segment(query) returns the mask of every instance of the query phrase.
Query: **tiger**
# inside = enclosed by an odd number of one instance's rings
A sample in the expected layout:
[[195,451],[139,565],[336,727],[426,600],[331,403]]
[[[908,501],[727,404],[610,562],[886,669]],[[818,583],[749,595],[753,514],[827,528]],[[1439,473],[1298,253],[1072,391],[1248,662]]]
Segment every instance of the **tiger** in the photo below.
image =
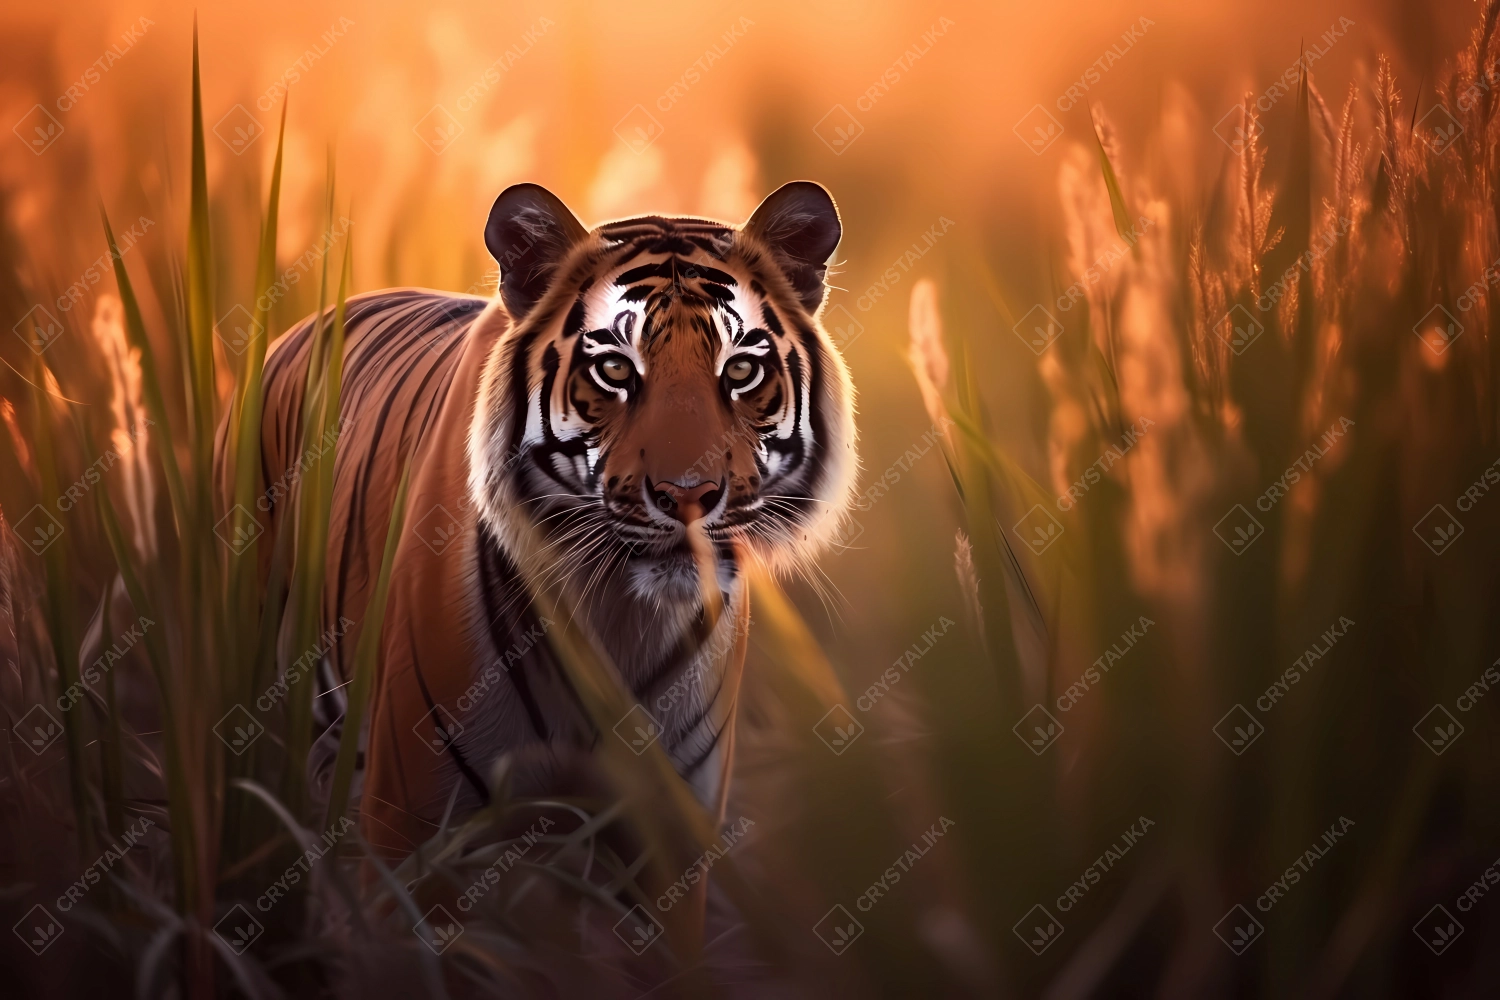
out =
[[[567,607],[607,655],[673,767],[712,816],[724,819],[749,614],[747,571],[753,565],[777,575],[807,570],[837,536],[850,508],[858,465],[853,384],[841,352],[820,322],[829,262],[843,235],[833,198],[817,183],[796,180],[770,193],[741,226],[695,217],[648,215],[585,227],[557,195],[534,183],[512,185],[499,194],[487,218],[483,239],[500,272],[494,297],[405,288],[351,296],[346,305],[344,362],[321,618],[339,634],[319,660],[323,760],[336,738],[361,627],[378,574],[398,480],[410,461],[404,528],[396,544],[357,788],[361,832],[378,856],[398,862],[439,831],[445,817],[461,817],[490,803],[492,770],[505,756],[513,793],[553,794],[577,784],[601,738],[555,654],[548,632],[558,624],[535,600],[536,581],[561,589]],[[261,485],[292,482],[305,462],[302,406],[318,316],[303,320],[268,348],[263,377]],[[290,524],[292,490],[267,489],[256,513],[264,553]],[[715,561],[696,561],[688,533],[707,539]],[[714,581],[699,580],[699,565],[716,565]]]

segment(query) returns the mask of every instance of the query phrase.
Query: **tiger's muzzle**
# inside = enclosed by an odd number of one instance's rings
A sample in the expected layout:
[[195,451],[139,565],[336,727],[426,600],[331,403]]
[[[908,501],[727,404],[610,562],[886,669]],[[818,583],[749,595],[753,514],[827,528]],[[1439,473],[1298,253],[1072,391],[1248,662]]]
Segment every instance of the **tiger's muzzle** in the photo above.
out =
[[687,486],[672,482],[654,482],[648,475],[643,482],[648,495],[659,510],[686,526],[702,519],[715,510],[723,496],[724,491],[718,482],[705,482]]

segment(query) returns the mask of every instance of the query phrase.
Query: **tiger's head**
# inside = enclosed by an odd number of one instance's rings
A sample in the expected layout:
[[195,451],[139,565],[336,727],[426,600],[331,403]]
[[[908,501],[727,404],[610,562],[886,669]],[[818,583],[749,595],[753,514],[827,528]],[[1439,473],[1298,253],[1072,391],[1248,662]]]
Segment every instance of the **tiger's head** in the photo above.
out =
[[558,198],[535,184],[512,185],[498,197],[488,219],[485,243],[500,266],[500,297],[513,322],[486,359],[469,440],[470,491],[484,522],[519,563],[575,583],[575,600],[611,591],[654,607],[697,608],[701,592],[687,534],[702,529],[717,551],[721,589],[728,595],[747,557],[777,572],[802,567],[837,534],[849,504],[856,467],[853,387],[840,354],[818,322],[827,263],[842,234],[837,210],[825,188],[795,181],[770,194],[742,227],[696,218],[646,216],[586,229]]

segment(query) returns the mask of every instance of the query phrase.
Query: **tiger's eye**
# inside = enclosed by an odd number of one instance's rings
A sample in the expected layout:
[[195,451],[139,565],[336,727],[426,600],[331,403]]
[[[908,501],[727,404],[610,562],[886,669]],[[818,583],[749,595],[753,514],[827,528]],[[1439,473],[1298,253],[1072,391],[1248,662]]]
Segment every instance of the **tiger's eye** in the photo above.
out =
[[608,380],[617,382],[626,380],[631,373],[631,366],[622,358],[608,358],[601,362],[600,367],[601,372]]
[[747,380],[753,372],[754,366],[751,361],[740,359],[732,362],[726,366],[725,373],[730,379],[737,382]]

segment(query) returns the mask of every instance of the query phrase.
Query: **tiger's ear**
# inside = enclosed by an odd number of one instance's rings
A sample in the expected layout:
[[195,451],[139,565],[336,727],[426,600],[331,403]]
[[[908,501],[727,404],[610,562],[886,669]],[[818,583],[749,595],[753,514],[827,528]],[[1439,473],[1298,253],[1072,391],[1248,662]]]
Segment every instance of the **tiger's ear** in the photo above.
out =
[[816,182],[794,181],[784,185],[767,197],[754,211],[744,229],[772,250],[805,309],[810,313],[815,312],[821,303],[825,292],[824,279],[828,260],[841,239],[841,225],[837,209],[828,191]]
[[546,291],[558,263],[573,246],[587,236],[587,230],[559,198],[538,184],[524,183],[510,186],[499,195],[490,212],[485,231],[485,243],[500,267],[500,292],[506,309],[516,321],[522,319]]

